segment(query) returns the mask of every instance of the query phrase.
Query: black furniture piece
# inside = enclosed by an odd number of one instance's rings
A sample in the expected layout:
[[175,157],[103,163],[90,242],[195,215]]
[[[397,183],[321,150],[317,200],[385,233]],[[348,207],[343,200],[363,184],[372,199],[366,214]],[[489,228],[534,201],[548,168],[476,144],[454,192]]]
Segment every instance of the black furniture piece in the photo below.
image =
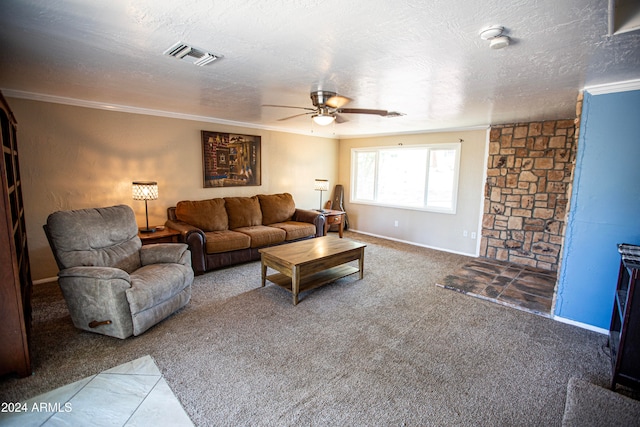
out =
[[640,289],[637,288],[640,275],[640,246],[621,243],[618,247],[621,257],[620,266],[611,322],[609,338],[609,344],[611,351],[612,373],[611,387],[614,391],[618,384],[640,390]]

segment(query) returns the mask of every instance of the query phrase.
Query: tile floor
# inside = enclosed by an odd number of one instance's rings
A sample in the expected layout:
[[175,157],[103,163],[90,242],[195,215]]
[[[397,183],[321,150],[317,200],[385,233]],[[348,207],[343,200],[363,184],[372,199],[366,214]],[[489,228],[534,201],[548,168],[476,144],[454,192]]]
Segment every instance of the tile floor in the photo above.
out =
[[149,355],[143,357],[41,395],[21,403],[26,412],[0,413],[0,425],[21,427],[32,426],[193,426],[193,424],[164,379],[154,361]]
[[553,298],[557,276],[556,272],[485,258],[479,258],[468,263],[452,274],[444,278],[439,286],[450,289],[543,316],[550,317],[552,308]]

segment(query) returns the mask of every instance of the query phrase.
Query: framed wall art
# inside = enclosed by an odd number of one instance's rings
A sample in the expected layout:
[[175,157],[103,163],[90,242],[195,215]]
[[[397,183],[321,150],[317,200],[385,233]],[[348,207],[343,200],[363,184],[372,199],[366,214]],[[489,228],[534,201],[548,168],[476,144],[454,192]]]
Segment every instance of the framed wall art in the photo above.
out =
[[259,136],[224,133],[201,130],[203,151],[203,188],[245,186],[261,186],[261,137]]

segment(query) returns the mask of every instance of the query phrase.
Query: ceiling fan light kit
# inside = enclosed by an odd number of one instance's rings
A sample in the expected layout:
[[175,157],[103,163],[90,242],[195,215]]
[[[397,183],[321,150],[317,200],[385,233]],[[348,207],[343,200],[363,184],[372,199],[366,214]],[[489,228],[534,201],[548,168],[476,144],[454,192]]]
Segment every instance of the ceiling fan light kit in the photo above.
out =
[[509,37],[503,34],[504,30],[505,30],[503,26],[495,25],[494,26],[486,27],[480,31],[480,37],[484,40],[488,40],[491,49],[501,49],[509,45],[510,41]]
[[313,121],[317,124],[321,126],[325,126],[330,124],[334,122],[335,118],[333,115],[321,113],[312,116]]

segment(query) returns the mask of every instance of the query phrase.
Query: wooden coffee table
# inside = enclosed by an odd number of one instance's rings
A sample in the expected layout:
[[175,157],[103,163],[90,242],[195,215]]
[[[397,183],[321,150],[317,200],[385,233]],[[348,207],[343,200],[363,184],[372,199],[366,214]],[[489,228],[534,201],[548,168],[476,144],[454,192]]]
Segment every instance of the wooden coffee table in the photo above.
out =
[[[268,280],[287,290],[293,294],[293,305],[298,304],[298,293],[315,288],[352,274],[359,273],[359,279],[363,279],[364,255],[365,244],[346,239],[342,239],[332,236],[326,236],[297,242],[261,249],[262,286],[264,287]],[[267,267],[278,271],[279,273],[267,276]],[[345,264],[355,260],[359,261],[358,268]]]

